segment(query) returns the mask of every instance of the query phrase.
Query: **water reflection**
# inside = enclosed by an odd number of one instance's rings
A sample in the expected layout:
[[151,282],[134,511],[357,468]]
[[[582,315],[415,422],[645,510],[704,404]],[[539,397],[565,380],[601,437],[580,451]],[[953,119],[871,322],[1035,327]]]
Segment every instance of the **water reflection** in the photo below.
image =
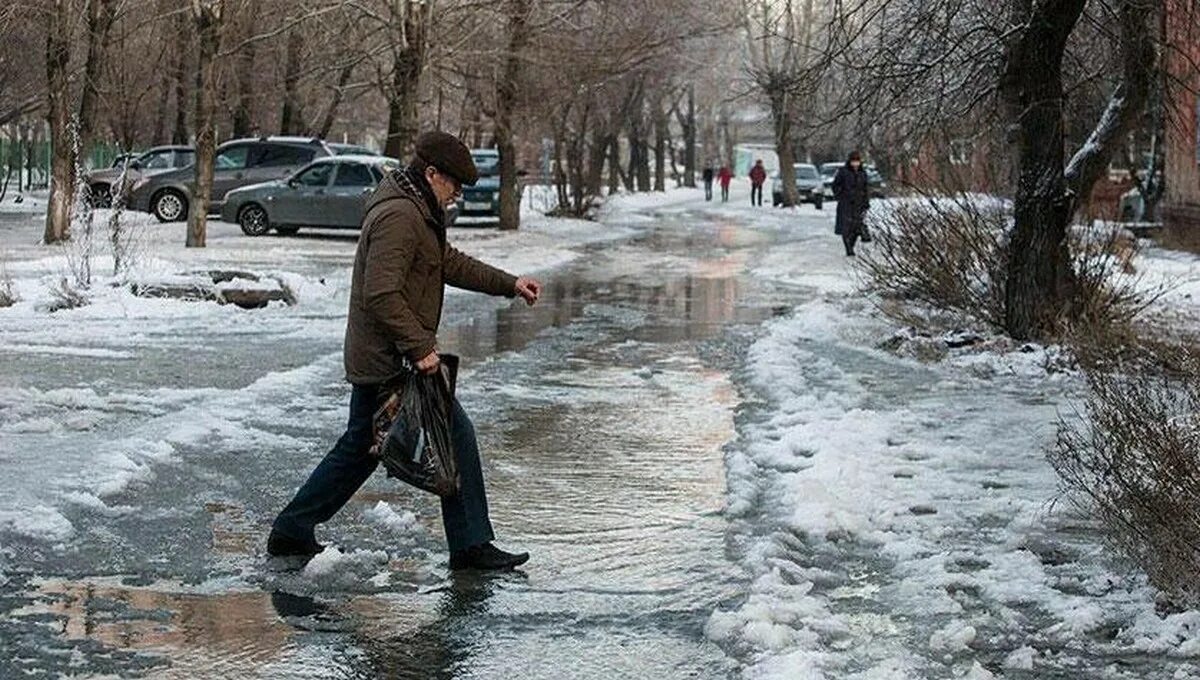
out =
[[745,264],[740,256],[701,261],[692,273],[663,280],[627,277],[598,283],[594,278],[575,275],[549,281],[541,303],[531,308],[517,302],[492,312],[479,312],[455,319],[439,334],[443,346],[468,358],[521,350],[546,329],[566,326],[583,316],[590,305],[613,305],[650,316],[628,335],[632,339],[665,344],[715,337],[730,323],[750,323],[762,321],[771,315],[769,308],[746,304],[746,283],[739,275]]

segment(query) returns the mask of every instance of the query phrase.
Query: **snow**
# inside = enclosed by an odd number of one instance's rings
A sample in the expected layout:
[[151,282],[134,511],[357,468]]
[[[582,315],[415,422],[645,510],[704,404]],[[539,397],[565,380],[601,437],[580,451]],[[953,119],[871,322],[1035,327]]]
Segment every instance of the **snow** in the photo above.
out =
[[[1165,616],[1155,613],[1154,592],[1140,577],[1114,568],[1095,530],[1058,499],[1057,479],[1042,455],[1054,435],[1056,418],[1083,386],[1057,347],[1005,343],[992,339],[951,350],[942,338],[924,339],[943,348],[932,357],[880,349],[898,331],[855,291],[855,274],[838,252],[840,244],[822,233],[827,224],[805,219],[812,210],[756,212],[730,204],[708,212],[741,217],[761,230],[808,229],[814,234],[806,247],[780,250],[751,265],[758,272],[802,293],[790,315],[767,322],[747,351],[745,380],[749,405],[727,454],[728,517],[746,530],[735,542],[750,580],[744,600],[713,612],[705,629],[708,637],[749,662],[743,677],[997,677],[1003,668],[1029,670],[1044,663],[1037,649],[1049,649],[1059,670],[1081,663],[1070,650],[1085,647],[1095,654],[1197,656],[1197,611]],[[1136,263],[1147,287],[1169,277],[1197,287],[1200,259],[1150,248]],[[1193,315],[1195,302],[1177,288],[1170,308]],[[1113,641],[1097,641],[1106,630],[1121,631]]]
[[[134,485],[152,483],[157,466],[175,464],[216,438],[245,451],[280,438],[255,423],[266,417],[303,420],[280,407],[340,376],[340,346],[357,233],[306,229],[299,238],[245,237],[236,225],[210,220],[206,249],[184,248],[185,224],[160,224],[149,214],[123,213],[122,222],[133,234],[133,267],[114,277],[105,229],[110,212],[101,209],[95,216],[93,279],[84,307],[48,312],[56,297],[52,290],[63,278],[70,280],[81,251],[78,245],[40,246],[44,197],[28,196],[20,204],[7,197],[0,210],[9,216],[0,221],[0,259],[19,298],[15,305],[0,309],[0,356],[4,362],[38,362],[36,372],[0,373],[0,464],[23,474],[0,479],[0,530],[60,546],[75,532],[70,516],[85,506],[92,512],[122,512],[111,499]],[[250,381],[231,375],[232,385],[185,387],[204,378],[184,370],[179,388],[115,386],[84,378],[75,386],[45,374],[55,364],[85,368],[88,362],[144,363],[159,353],[184,353],[198,349],[190,338],[209,337],[218,327],[223,338],[269,343],[272,336],[329,345],[329,351],[296,369],[267,371]],[[527,202],[521,230],[502,234],[494,229],[458,228],[450,230],[451,243],[472,256],[516,273],[548,273],[582,256],[582,246],[630,236],[634,231],[621,223],[622,210],[609,211],[608,223],[543,217]],[[205,302],[135,296],[134,284],[203,284],[218,289],[278,290],[284,286],[298,299],[295,307],[276,303],[265,309],[247,310]],[[419,530],[414,517],[383,507],[372,508],[368,518],[399,535]],[[213,286],[208,269],[254,273],[259,281],[241,277]],[[677,200],[677,196],[658,195],[637,205]],[[171,377],[161,375],[150,382],[171,385]]]
[[[763,325],[744,352],[737,438],[726,446],[728,546],[745,573],[744,591],[707,616],[703,635],[745,663],[745,678],[855,678],[974,677],[1070,672],[1084,654],[1177,659],[1186,664],[1200,657],[1200,611],[1160,615],[1146,582],[1111,565],[1089,521],[1056,502],[1058,484],[1043,455],[1060,410],[1069,407],[1081,384],[1071,371],[1046,370],[1063,362],[1058,348],[985,341],[961,348],[896,327],[856,293],[857,280],[831,233],[832,209],[749,210],[743,184],[735,182],[734,204],[700,203],[698,189],[610,198],[598,223],[527,215],[520,232],[452,229],[450,241],[467,253],[512,271],[548,273],[586,255],[585,246],[631,235],[651,212],[694,212],[766,233],[797,232],[804,238],[752,262],[729,262],[777,285],[787,309]],[[207,249],[184,249],[182,225],[161,225],[134,215],[140,256],[133,270],[115,277],[101,238],[87,306],[50,313],[51,285],[69,273],[67,250],[38,246],[39,219],[15,213],[0,224],[6,265],[21,301],[0,312],[0,357],[18,370],[0,374],[0,466],[22,473],[0,478],[0,536],[16,534],[54,548],[72,540],[77,512],[122,516],[136,512],[136,488],[218,440],[222,449],[253,451],[261,445],[311,447],[308,431],[326,433],[343,419],[343,411],[306,406],[304,397],[340,382],[341,343],[354,235],[320,231],[308,238],[245,238],[235,225],[211,222]],[[257,273],[263,286],[287,286],[298,302],[249,312],[212,303],[135,297],[131,283],[186,282],[210,268]],[[353,592],[387,587],[394,555],[331,545],[302,571],[303,590],[336,589]],[[1150,247],[1136,262],[1144,284],[1177,283],[1162,304],[1181,321],[1200,320],[1200,259]],[[168,357],[193,356],[215,338],[268,346],[275,337],[312,344],[313,356],[279,357],[268,351],[251,370],[234,365],[216,377]],[[559,382],[595,401],[628,399],[628,387],[657,376],[645,373],[564,371]],[[400,543],[426,532],[414,513],[380,501],[364,509],[362,517]],[[145,384],[113,384],[100,369],[118,362],[144,367]],[[536,403],[561,397],[552,388],[511,384],[498,388]],[[694,262],[663,260],[660,265],[699,275]],[[287,436],[259,425],[264,421],[288,424]],[[898,350],[881,348],[900,334]]]

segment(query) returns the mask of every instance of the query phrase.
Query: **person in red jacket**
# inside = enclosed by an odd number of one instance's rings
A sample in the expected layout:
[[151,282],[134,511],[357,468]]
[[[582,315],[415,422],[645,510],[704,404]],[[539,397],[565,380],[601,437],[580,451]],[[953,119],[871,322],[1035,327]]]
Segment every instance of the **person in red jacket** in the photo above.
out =
[[729,189],[733,174],[727,164],[721,167],[721,168],[718,174],[718,180],[721,186],[722,202],[727,202],[729,198]]
[[751,194],[751,200],[752,206],[761,206],[763,203],[763,186],[767,178],[767,173],[761,159],[758,159],[749,173],[752,187]]

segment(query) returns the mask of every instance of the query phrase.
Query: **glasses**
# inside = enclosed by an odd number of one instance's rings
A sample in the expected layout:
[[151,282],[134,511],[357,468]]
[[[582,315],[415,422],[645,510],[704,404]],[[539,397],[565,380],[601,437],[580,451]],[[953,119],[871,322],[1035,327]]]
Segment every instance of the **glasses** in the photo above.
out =
[[444,172],[436,168],[433,168],[435,173],[441,176],[450,183],[454,191],[453,197],[457,199],[461,197],[463,192],[463,188],[462,183],[455,178]]

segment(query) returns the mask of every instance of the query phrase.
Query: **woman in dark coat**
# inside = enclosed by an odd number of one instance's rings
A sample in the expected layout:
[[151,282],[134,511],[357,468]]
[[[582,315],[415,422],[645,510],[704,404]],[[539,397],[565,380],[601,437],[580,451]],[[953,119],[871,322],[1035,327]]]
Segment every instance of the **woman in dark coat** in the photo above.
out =
[[864,236],[864,241],[868,240],[865,236],[864,216],[869,206],[869,195],[867,174],[863,167],[860,152],[854,151],[850,155],[846,164],[837,171],[832,186],[837,205],[835,234],[842,236],[847,256],[855,256],[854,247],[860,236]]

